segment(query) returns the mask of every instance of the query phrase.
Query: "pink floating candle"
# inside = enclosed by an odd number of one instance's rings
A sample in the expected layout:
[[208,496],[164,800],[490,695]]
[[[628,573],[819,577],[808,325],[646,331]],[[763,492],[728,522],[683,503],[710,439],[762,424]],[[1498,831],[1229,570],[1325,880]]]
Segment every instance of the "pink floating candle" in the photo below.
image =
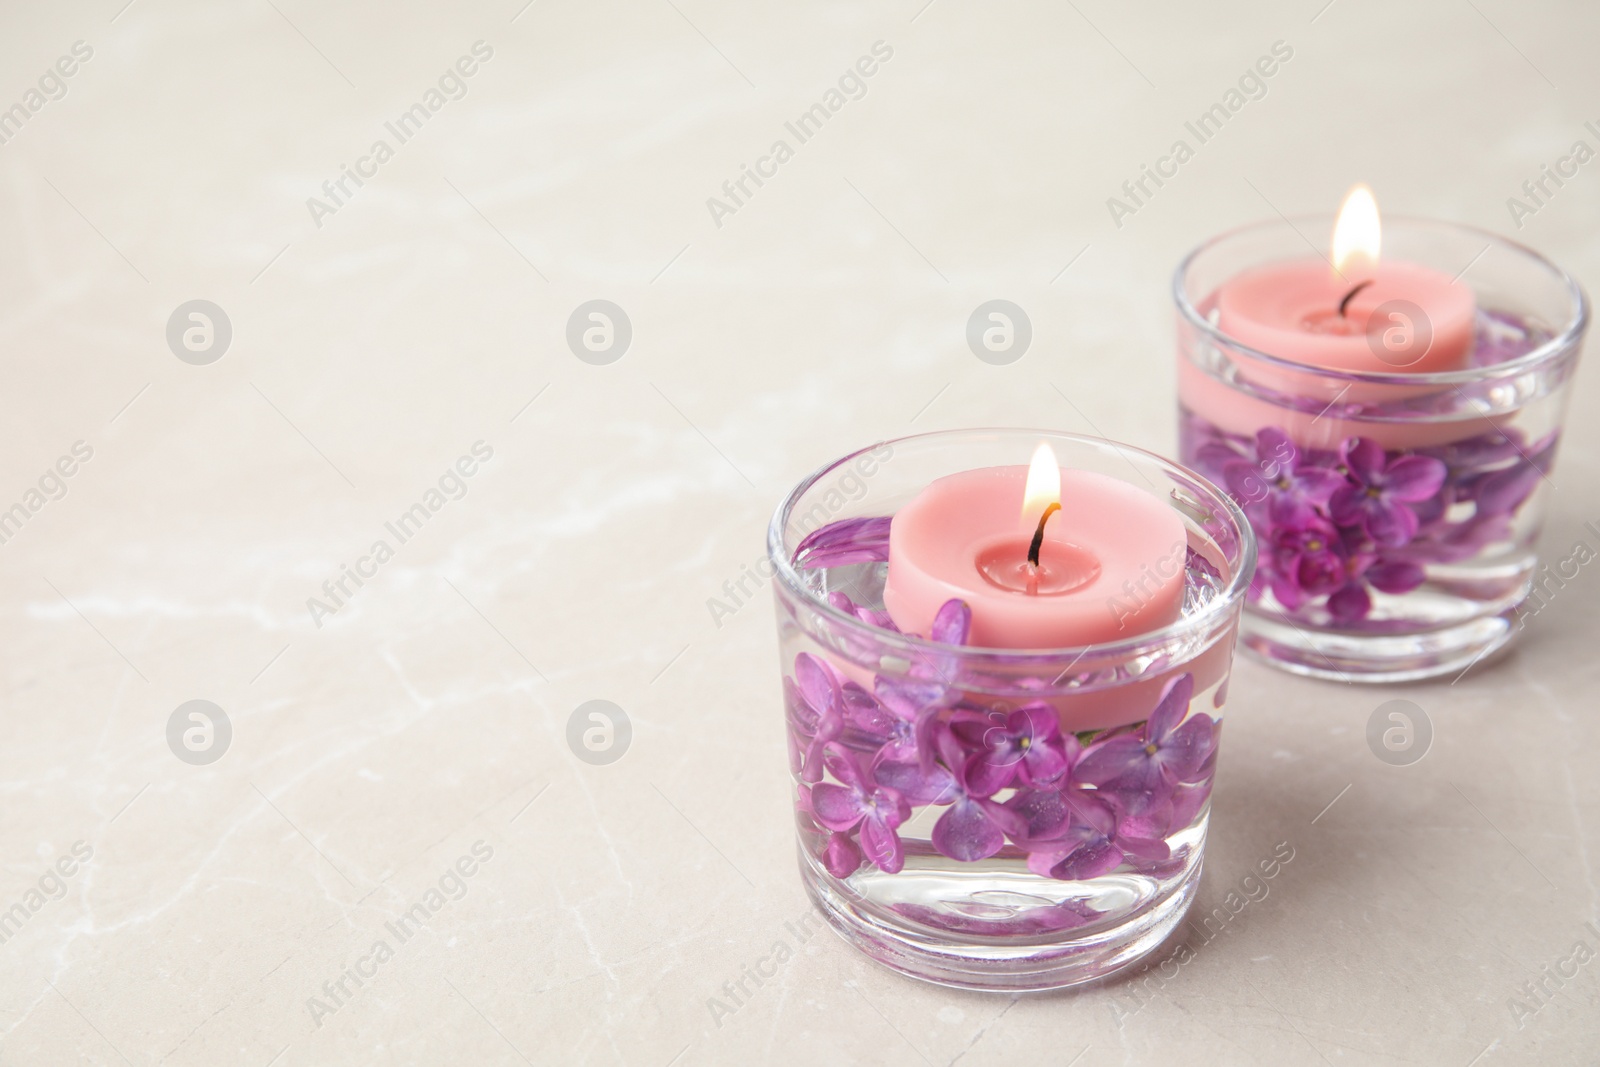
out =
[[969,643],[985,647],[1037,649],[1070,647],[1125,639],[1174,623],[1181,614],[1188,533],[1180,517],[1159,498],[1109,476],[1059,467],[1048,445],[1041,443],[1031,465],[984,468],[941,477],[895,514],[890,529],[885,608],[901,631],[929,634],[938,608],[951,599],[963,600],[972,611]]
[[1475,303],[1471,289],[1442,272],[1409,261],[1380,261],[1381,228],[1375,201],[1366,185],[1358,185],[1347,195],[1335,225],[1331,264],[1312,259],[1278,262],[1243,272],[1222,285],[1216,295],[1217,327],[1246,346],[1285,359],[1323,369],[1381,374],[1438,372],[1460,369],[1472,347]]

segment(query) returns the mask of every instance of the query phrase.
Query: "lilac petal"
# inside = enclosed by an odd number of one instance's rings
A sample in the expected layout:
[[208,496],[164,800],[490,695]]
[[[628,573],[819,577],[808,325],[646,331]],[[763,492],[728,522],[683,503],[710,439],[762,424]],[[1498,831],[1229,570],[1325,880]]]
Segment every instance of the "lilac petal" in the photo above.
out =
[[855,563],[887,561],[891,518],[887,517],[861,517],[830,523],[812,532],[801,541],[794,554],[794,565],[801,569],[838,566]]
[[809,653],[800,653],[795,660],[795,675],[800,694],[812,710],[820,715],[833,711],[837,713],[842,699],[839,683],[830,667],[819,658]]
[[874,767],[874,778],[880,784],[894,790],[913,804],[920,805],[949,803],[957,794],[958,790],[953,777],[941,767],[935,767],[927,772],[913,762],[885,761]]
[[1330,596],[1327,604],[1330,615],[1338,622],[1346,623],[1364,619],[1371,609],[1371,599],[1365,588],[1360,583],[1351,583]]
[[1058,849],[1051,851],[1033,851],[1028,854],[1027,863],[1029,870],[1040,877],[1054,877],[1054,868],[1072,852],[1065,850]]
[[1276,426],[1267,426],[1258,430],[1256,437],[1256,454],[1262,464],[1281,465],[1278,469],[1294,469],[1298,454],[1296,447],[1286,433]]
[[904,866],[904,851],[901,841],[893,829],[874,819],[868,819],[862,824],[860,835],[862,849],[866,856],[882,870],[888,873],[898,873]]
[[857,793],[865,793],[866,779],[853,754],[838,744],[829,744],[822,759],[825,767],[837,780]]
[[1225,464],[1222,470],[1223,479],[1227,487],[1241,504],[1251,504],[1264,499],[1268,494],[1269,486],[1257,464],[1241,460],[1234,460]]
[[1132,773],[1148,760],[1143,738],[1132,734],[1125,734],[1096,742],[1089,747],[1073,772],[1078,780],[1100,786]]
[[1385,561],[1373,565],[1364,572],[1363,577],[1373,587],[1385,593],[1396,594],[1406,593],[1420,586],[1425,578],[1424,570],[1414,563],[1404,562]]
[[1380,498],[1373,500],[1366,509],[1364,528],[1373,541],[1382,546],[1396,547],[1406,544],[1415,536],[1419,526],[1418,518],[1405,504],[1385,501]]
[[1199,785],[1181,787],[1174,792],[1170,813],[1172,831],[1183,829],[1192,824],[1210,797],[1211,789],[1210,782]]
[[855,791],[830,783],[820,783],[811,787],[811,808],[818,822],[826,828],[835,831],[848,831],[861,821],[866,811],[862,797]]
[[1295,480],[1302,495],[1310,502],[1320,507],[1326,507],[1333,493],[1346,484],[1345,478],[1337,472],[1325,468],[1309,467],[1296,471]]
[[1172,851],[1163,839],[1126,836],[1119,832],[1115,840],[1116,846],[1128,856],[1147,862],[1168,860]]
[[1021,761],[1014,753],[990,750],[973,754],[965,763],[964,776],[968,792],[975,797],[989,797],[1012,784]]
[[1212,753],[1214,742],[1211,717],[1201,713],[1193,716],[1173,733],[1162,747],[1162,753],[1165,770],[1177,780],[1185,780],[1192,776]]
[[1355,437],[1346,440],[1340,448],[1341,457],[1355,479],[1365,485],[1372,485],[1380,479],[1385,469],[1385,452],[1379,444],[1371,439]]
[[1071,763],[1063,744],[1063,739],[1054,738],[1031,744],[1018,769],[1018,776],[1028,784],[1047,784],[1055,781],[1070,769]]
[[1122,812],[1129,815],[1141,815],[1152,811],[1169,802],[1175,782],[1173,776],[1163,769],[1162,760],[1148,758],[1129,772],[1098,788]]
[[1059,879],[1076,881],[1090,879],[1110,872],[1122,863],[1123,853],[1109,841],[1101,840],[1095,843],[1085,845],[1076,850],[1051,869],[1051,875]]
[[1058,839],[1065,834],[1069,825],[1071,812],[1060,792],[1056,790],[1022,790],[1004,804],[1025,820],[1024,830],[1012,835],[1012,840],[1024,848],[1037,848],[1044,843]]
[[966,862],[973,862],[992,856],[1004,846],[1004,834],[989,818],[984,808],[975,801],[962,800],[951,806],[936,823],[930,836],[932,844],[944,856]]
[[1287,610],[1292,611],[1296,610],[1306,602],[1306,598],[1293,577],[1274,574],[1270,580],[1270,587],[1275,597]]
[[971,617],[971,610],[963,600],[952,599],[945,602],[937,612],[931,628],[930,639],[938,643],[954,645],[965,645],[970,631]]
[[982,808],[990,821],[1006,834],[1020,834],[1026,831],[1026,819],[1019,813],[992,799],[975,799],[976,803]]
[[895,714],[904,719],[912,720],[925,709],[939,707],[948,695],[948,689],[945,685],[900,678],[888,678],[880,675],[875,677],[874,690],[877,698]]
[[1519,461],[1514,467],[1487,475],[1478,486],[1476,496],[1478,514],[1483,515],[1510,513],[1520,506],[1537,486],[1542,475],[1537,465]]
[[826,747],[841,735],[843,728],[842,718],[836,715],[825,717],[818,722],[816,733],[807,747],[804,757],[801,775],[803,782],[816,783],[822,780]]
[[1426,500],[1439,492],[1443,485],[1447,474],[1446,464],[1436,458],[1419,455],[1409,455],[1397,459],[1389,464],[1384,473],[1384,493],[1398,501],[1413,502]]
[[1177,726],[1187,712],[1193,693],[1193,673],[1185,672],[1170,680],[1163,689],[1155,708],[1148,717],[1144,730],[1144,736],[1147,741],[1159,743]]
[[825,869],[836,878],[845,878],[855,873],[862,863],[862,853],[848,834],[832,833],[821,857]]
[[1061,735],[1059,713],[1045,702],[1033,702],[1011,713],[1008,718],[1007,724],[1011,732],[1029,737],[1034,745],[1053,739]]
[[1328,504],[1329,515],[1337,525],[1346,526],[1358,524],[1362,520],[1366,502],[1371,500],[1364,487],[1346,484],[1335,491],[1330,498]]
[[881,736],[887,735],[899,720],[888,712],[872,695],[855,682],[847,682],[842,688],[842,702],[846,721],[861,731]]

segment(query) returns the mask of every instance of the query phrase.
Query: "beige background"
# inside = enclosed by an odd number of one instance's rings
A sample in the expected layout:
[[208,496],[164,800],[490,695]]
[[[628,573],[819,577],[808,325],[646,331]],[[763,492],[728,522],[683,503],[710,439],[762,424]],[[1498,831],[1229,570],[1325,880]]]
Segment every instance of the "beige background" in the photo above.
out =
[[[0,108],[16,103],[79,40],[94,54],[0,151],[0,509],[17,502],[79,440],[94,454],[0,551],[0,910],[21,901],[78,841],[94,856],[0,948],[0,1063],[248,1064],[1145,1063],[1594,1063],[1600,962],[1589,962],[1530,1018],[1510,1004],[1600,923],[1594,576],[1587,568],[1531,625],[1518,651],[1453,683],[1376,690],[1295,680],[1246,662],[1235,677],[1201,907],[1211,908],[1282,841],[1296,857],[1222,935],[1155,980],[1025,1000],[942,991],[882,971],[826,932],[808,940],[735,1014],[714,1021],[707,1001],[773,948],[807,909],[795,870],[768,592],[714,626],[706,602],[762,555],[764,522],[786,488],[820,461],[891,434],[991,423],[1096,432],[1170,452],[1174,439],[1168,275],[1180,254],[1213,232],[1277,212],[1330,211],[1351,181],[1371,181],[1385,210],[1467,221],[1528,241],[1596,287],[1599,161],[1515,230],[1505,201],[1600,119],[1600,10],[1542,0],[1181,4],[898,2],[808,4],[654,0],[325,5],[298,0],[73,0],[0,14]],[[1294,50],[1267,88],[1120,229],[1104,203],[1279,40]],[[494,456],[334,617],[314,626],[306,605],[480,439]],[[879,40],[894,56],[720,228],[705,204]],[[493,57],[336,212],[314,221],[306,203],[480,39]],[[1578,380],[1544,547],[1563,556],[1599,515],[1595,374]],[[333,1015],[307,1007],[479,840],[493,857]],[[963,339],[972,309],[997,297],[1027,309],[1035,339],[1015,365],[980,364]],[[1392,768],[1366,747],[1368,716],[1394,696],[1424,708],[1436,734],[1425,760]],[[589,699],[614,700],[632,720],[631,748],[607,767],[580,763],[565,742],[568,715]],[[634,338],[620,362],[591,367],[566,348],[567,316],[596,297],[625,308]],[[222,760],[191,767],[167,748],[167,718],[189,699],[216,701],[234,729]],[[192,298],[222,306],[234,336],[219,362],[189,366],[166,346],[167,318]]]

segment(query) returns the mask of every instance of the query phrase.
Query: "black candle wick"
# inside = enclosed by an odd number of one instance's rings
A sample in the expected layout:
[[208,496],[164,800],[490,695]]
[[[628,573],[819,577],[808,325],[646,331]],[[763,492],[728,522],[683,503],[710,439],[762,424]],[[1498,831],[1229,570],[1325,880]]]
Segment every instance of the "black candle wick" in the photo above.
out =
[[1056,512],[1060,510],[1060,505],[1057,501],[1047,506],[1040,519],[1036,530],[1033,536],[1028,553],[1028,562],[1031,567],[1037,568],[1045,530],[1045,526],[1049,518]]
[[1341,318],[1346,317],[1347,308],[1352,299],[1362,290],[1374,282],[1370,279],[1356,285],[1343,297],[1338,306],[1338,313]]

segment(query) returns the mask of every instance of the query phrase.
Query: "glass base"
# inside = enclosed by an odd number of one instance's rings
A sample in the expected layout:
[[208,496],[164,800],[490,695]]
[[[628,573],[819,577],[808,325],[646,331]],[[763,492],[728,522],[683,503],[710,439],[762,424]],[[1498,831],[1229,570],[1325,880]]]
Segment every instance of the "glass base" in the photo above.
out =
[[1201,874],[1200,850],[1193,865],[1171,892],[1142,910],[1109,927],[1086,927],[1044,936],[975,937],[893,921],[846,891],[802,849],[800,853],[801,880],[826,920],[844,940],[874,960],[905,975],[942,986],[977,991],[1036,992],[1063,989],[1105,978],[1136,964],[1160,946],[1183,920],[1197,892]]
[[1318,630],[1263,615],[1246,606],[1241,627],[1240,648],[1252,658],[1289,673],[1328,680],[1372,684],[1402,683],[1456,675],[1488,660],[1511,644],[1519,631],[1515,621],[1517,607],[1437,629],[1403,634],[1352,634]]

